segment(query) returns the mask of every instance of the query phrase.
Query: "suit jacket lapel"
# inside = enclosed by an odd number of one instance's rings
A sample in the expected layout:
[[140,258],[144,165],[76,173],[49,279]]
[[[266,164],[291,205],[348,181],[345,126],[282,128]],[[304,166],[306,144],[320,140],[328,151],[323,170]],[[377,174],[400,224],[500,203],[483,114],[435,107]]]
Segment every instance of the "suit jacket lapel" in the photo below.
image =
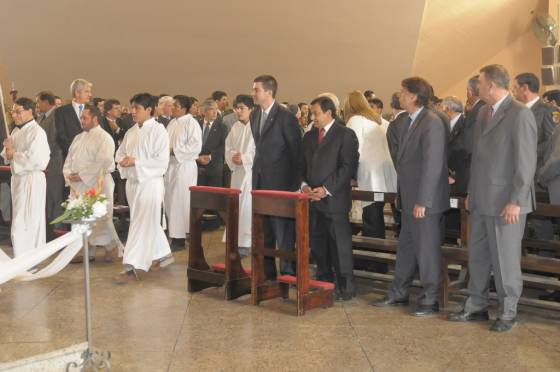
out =
[[[275,101],[269,113],[265,123],[260,134],[260,137],[264,136],[265,134],[269,129],[274,121],[276,115],[278,111],[278,103],[276,102]],[[260,115],[259,117],[259,125],[260,123]]]
[[[498,125],[500,124],[504,117],[506,112],[509,107],[511,103],[512,99],[511,95],[507,95],[509,96],[502,102],[497,111],[492,117],[489,123],[488,120],[488,111],[486,112],[486,116],[484,129],[481,134],[484,136]],[[487,106],[487,110],[489,110],[491,106]]]
[[318,141],[319,129],[317,132],[317,140],[316,142],[317,146],[317,150],[319,150],[323,147],[328,143],[332,141],[332,139],[337,135],[334,133],[336,130],[335,126],[337,125],[333,123],[332,125],[325,135],[321,143],[319,145]]
[[399,152],[398,154],[397,161],[399,160],[406,149],[406,147],[414,133],[416,131],[420,124],[426,114],[426,110],[429,110],[425,107],[424,107],[416,119],[413,123],[411,123],[412,128],[408,128],[404,135],[403,141],[399,148]]

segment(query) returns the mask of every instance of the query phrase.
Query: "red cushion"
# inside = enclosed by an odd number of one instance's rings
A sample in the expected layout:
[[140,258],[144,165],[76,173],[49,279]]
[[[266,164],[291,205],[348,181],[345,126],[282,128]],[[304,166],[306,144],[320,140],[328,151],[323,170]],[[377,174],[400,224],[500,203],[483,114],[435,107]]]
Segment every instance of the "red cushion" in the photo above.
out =
[[11,172],[11,170],[10,166],[0,166],[0,171],[9,172]]
[[[334,283],[327,282],[314,280],[310,279],[309,282],[310,287],[317,288],[319,288],[327,290],[333,290],[335,287]],[[297,279],[295,276],[289,275],[283,275],[279,277],[276,279],[280,282],[284,282],[292,285],[296,285],[297,283]]]
[[255,196],[260,196],[272,198],[283,199],[309,199],[309,196],[306,194],[298,192],[293,192],[273,190],[253,190],[252,193]]
[[241,190],[240,189],[230,188],[214,187],[206,186],[192,186],[189,188],[191,192],[192,191],[204,192],[209,193],[224,194],[228,195],[229,194],[240,194]]
[[[219,263],[211,265],[211,266],[213,270],[218,271],[225,272],[225,263]],[[243,269],[246,274],[249,275],[252,273],[251,269]]]

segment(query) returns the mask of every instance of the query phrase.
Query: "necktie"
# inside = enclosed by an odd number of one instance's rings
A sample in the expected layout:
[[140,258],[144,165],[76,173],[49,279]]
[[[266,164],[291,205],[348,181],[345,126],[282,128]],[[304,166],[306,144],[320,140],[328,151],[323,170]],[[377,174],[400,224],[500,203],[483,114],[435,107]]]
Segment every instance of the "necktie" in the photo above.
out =
[[407,139],[410,133],[410,130],[412,126],[412,119],[410,116],[407,118],[406,127],[406,132],[405,132],[403,137],[402,138],[402,143],[406,142]]
[[85,105],[81,104],[79,106],[79,116],[80,118],[84,107],[84,106]]
[[267,119],[268,114],[264,111],[262,111],[261,118],[259,126],[259,135],[261,134]]
[[318,144],[321,144],[322,140],[323,141],[325,134],[325,129],[323,128],[322,127],[319,131],[318,140]]
[[203,138],[203,143],[205,143],[208,137],[209,133],[209,131],[210,123],[206,122],[204,125]]
[[492,120],[493,114],[493,106],[490,106],[488,112],[487,120],[487,124],[490,124]]

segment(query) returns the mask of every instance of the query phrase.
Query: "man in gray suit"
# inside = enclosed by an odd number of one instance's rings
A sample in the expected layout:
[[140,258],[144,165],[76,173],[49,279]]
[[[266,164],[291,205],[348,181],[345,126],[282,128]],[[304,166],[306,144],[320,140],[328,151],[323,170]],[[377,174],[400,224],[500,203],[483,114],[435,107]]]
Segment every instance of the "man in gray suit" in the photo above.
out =
[[534,116],[529,108],[515,100],[509,93],[509,76],[507,71],[502,65],[487,65],[480,70],[479,87],[481,98],[488,104],[480,110],[474,130],[474,142],[467,205],[470,211],[471,231],[468,268],[470,275],[468,290],[469,296],[462,311],[449,314],[448,319],[452,321],[488,320],[488,297],[490,276],[493,271],[499,303],[498,317],[489,330],[501,332],[508,331],[515,325],[518,301],[522,291],[523,285],[520,263],[521,245],[527,213],[532,212],[534,205],[534,189],[533,180],[536,168],[537,156],[537,127]]
[[47,228],[47,242],[55,238],[52,227],[49,222],[61,215],[63,211],[61,205],[63,199],[64,187],[65,183],[62,171],[63,167],[63,157],[62,150],[56,140],[56,130],[54,110],[56,109],[55,102],[55,97],[51,92],[43,91],[36,96],[36,102],[38,110],[42,114],[38,121],[39,125],[45,130],[51,154],[50,160],[46,170],[46,206]]
[[404,134],[399,150],[396,164],[399,199],[402,212],[402,224],[398,247],[394,282],[388,294],[374,306],[400,306],[408,304],[409,288],[418,267],[423,290],[413,314],[417,316],[430,315],[439,311],[438,296],[441,283],[441,269],[442,265],[441,248],[441,224],[443,212],[449,209],[449,195],[447,153],[447,129],[437,114],[427,108],[432,90],[430,84],[422,78],[414,77],[403,80],[401,85],[400,100],[401,107],[408,112],[410,125]]

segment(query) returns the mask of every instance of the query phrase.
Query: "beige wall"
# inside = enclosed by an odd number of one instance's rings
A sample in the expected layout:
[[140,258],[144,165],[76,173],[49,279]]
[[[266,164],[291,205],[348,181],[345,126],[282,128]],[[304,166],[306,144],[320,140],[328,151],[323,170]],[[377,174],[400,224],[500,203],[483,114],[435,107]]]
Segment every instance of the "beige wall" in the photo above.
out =
[[232,95],[249,92],[254,76],[270,72],[279,79],[279,99],[295,102],[312,98],[322,91],[332,91],[342,97],[351,90],[372,88],[385,99],[398,86],[402,77],[410,74],[424,5],[424,0],[351,0],[340,2],[317,0],[294,0],[274,1],[252,0],[222,0],[206,1],[162,0],[145,5],[148,1],[76,0],[44,0],[40,1],[0,0],[0,22],[3,30],[15,30],[0,33],[0,58],[7,72],[7,81],[14,80],[21,95],[33,95],[41,89],[50,89],[68,99],[68,86],[73,78],[82,77],[94,82],[94,95],[115,97],[125,100],[138,91],[149,91],[153,93],[187,94],[205,98],[215,89],[223,89]]

